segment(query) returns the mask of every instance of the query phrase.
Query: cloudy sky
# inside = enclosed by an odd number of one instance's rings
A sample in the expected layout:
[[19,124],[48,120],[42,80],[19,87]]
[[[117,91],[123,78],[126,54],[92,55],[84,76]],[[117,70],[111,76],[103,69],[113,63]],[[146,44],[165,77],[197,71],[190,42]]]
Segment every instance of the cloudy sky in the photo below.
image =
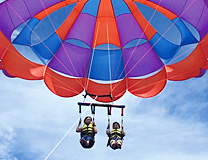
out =
[[[105,131],[107,124],[107,111],[103,108],[96,108],[96,123],[98,127],[98,133],[96,136],[96,142],[93,148],[87,150],[82,148],[79,143],[79,135],[75,131],[79,117],[77,102],[83,101],[83,97],[79,96],[72,98],[62,98],[55,95],[48,90],[43,81],[28,81],[15,78],[13,79],[5,77],[1,72],[0,77],[1,94],[0,99],[1,103],[0,108],[0,160],[43,160],[47,158],[49,160],[78,160],[83,159],[87,160],[98,159],[102,160],[111,159],[127,160],[125,159],[147,160],[207,160],[208,154],[208,80],[208,74],[201,78],[196,78],[180,82],[169,82],[163,91],[158,95],[152,98],[144,99],[136,97],[128,93],[122,98],[114,103],[117,104],[125,104],[124,117],[124,126],[126,130],[126,137],[125,137],[122,150],[118,150],[114,151],[106,146],[107,138]],[[121,121],[120,109],[112,109],[111,121]],[[90,115],[90,111],[89,107],[83,107],[83,116]],[[54,148],[68,130],[69,132],[60,144],[54,149]],[[88,96],[86,102],[93,102]]]

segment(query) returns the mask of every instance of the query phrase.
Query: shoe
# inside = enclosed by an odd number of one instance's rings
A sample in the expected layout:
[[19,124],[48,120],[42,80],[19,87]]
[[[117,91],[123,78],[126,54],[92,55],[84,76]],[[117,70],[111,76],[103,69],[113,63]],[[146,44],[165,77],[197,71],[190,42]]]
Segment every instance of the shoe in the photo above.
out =
[[80,141],[80,143],[86,146],[87,145],[87,141],[86,140],[82,138]]

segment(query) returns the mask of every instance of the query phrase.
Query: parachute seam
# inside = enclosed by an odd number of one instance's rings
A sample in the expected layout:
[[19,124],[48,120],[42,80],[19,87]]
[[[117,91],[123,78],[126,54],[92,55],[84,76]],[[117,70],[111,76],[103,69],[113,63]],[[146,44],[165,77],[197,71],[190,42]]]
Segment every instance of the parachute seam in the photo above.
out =
[[182,15],[183,13],[183,11],[187,3],[187,0],[186,1],[184,4],[182,9],[181,10],[179,15]]
[[32,16],[32,15],[25,1],[26,0],[23,0],[24,3],[30,15],[31,18]]
[[202,18],[202,14],[204,13],[205,7],[206,5],[204,3],[204,6],[199,19],[196,25],[196,29],[199,23]]
[[[8,6],[10,6],[7,1],[5,1],[6,5],[6,8],[10,19],[15,29],[15,25],[12,19],[9,11]],[[11,38],[10,37],[10,39],[11,39]]]

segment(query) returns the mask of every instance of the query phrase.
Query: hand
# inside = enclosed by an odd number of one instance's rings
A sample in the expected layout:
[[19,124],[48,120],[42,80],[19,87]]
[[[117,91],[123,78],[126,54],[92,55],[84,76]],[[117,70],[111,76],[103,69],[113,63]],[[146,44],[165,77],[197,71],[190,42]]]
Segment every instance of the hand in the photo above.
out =
[[124,127],[125,126],[121,125],[121,128],[124,129]]
[[107,128],[108,130],[110,127],[110,123],[109,121]]
[[80,125],[82,121],[80,117],[79,123]]
[[96,126],[95,121],[93,121],[93,126]]

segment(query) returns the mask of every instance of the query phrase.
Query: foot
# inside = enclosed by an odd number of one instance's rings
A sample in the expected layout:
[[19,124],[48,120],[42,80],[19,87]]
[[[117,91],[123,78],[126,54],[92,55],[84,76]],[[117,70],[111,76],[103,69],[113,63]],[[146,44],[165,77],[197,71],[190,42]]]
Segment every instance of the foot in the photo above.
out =
[[121,148],[121,144],[117,144],[117,146],[120,150]]
[[113,144],[111,146],[114,150],[116,146],[116,144]]

